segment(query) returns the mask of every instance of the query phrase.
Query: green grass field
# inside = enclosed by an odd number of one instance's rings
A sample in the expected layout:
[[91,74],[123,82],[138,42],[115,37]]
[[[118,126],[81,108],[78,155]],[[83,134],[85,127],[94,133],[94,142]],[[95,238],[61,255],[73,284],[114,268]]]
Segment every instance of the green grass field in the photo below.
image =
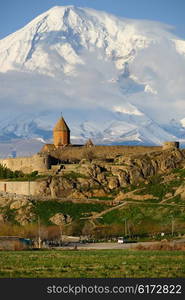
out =
[[140,278],[144,277],[148,278],[173,277],[173,278],[178,277],[185,278],[185,252],[181,251],[145,251],[123,250],[90,250],[86,251],[80,250],[66,250],[62,251],[53,250],[49,251],[0,251],[0,278],[68,278],[72,277],[77,278],[119,278],[117,277],[126,278],[131,277],[136,278]]

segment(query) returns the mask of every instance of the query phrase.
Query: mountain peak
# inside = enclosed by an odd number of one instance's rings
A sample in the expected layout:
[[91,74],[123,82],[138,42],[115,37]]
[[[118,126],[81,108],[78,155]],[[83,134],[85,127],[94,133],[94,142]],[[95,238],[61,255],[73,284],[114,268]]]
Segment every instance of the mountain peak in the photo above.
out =
[[63,16],[66,12],[73,11],[77,11],[77,7],[76,7],[73,5],[67,5],[65,6],[54,6],[44,13],[45,14],[39,15],[41,16],[47,14],[48,16],[50,15],[55,16],[59,16],[59,14],[62,18]]

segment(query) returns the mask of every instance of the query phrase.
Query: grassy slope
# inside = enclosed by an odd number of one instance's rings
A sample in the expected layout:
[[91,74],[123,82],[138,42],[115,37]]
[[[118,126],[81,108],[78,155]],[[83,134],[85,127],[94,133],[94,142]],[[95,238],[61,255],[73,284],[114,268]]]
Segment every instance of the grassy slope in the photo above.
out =
[[107,208],[108,207],[107,205],[99,204],[91,204],[79,203],[65,202],[49,201],[46,201],[42,202],[36,202],[35,205],[35,209],[34,209],[37,215],[39,215],[41,220],[43,224],[49,224],[49,218],[56,214],[61,212],[61,213],[69,215],[74,219],[72,220],[78,220],[81,216],[82,218],[85,213],[89,214],[92,212],[100,212]]
[[133,203],[126,206],[121,209],[112,211],[108,213],[103,216],[103,223],[110,224],[116,223],[118,224],[122,222],[126,217],[126,219],[134,222],[135,223],[137,223],[142,220],[148,220],[163,224],[170,222],[170,221],[172,217],[180,220],[185,223],[185,205],[184,207],[180,207],[166,204],[162,205],[158,204],[141,204],[143,203],[135,204]]
[[[104,215],[102,219],[97,221],[101,224],[120,224],[124,225],[124,219],[126,219],[131,225],[136,226],[139,224],[145,224],[145,228],[151,229],[150,226],[157,225],[159,231],[164,230],[165,225],[169,229],[173,218],[176,224],[176,229],[179,223],[181,228],[184,223],[184,232],[185,230],[185,201],[180,198],[180,196],[174,196],[175,191],[182,183],[185,179],[185,169],[176,169],[170,174],[166,174],[172,176],[171,179],[166,181],[167,176],[157,175],[151,178],[149,184],[140,183],[140,186],[129,186],[122,189],[125,193],[131,191],[136,195],[141,195],[141,200],[136,200],[131,198],[127,199],[128,204],[121,209],[112,211]],[[40,217],[42,224],[48,225],[51,224],[49,220],[54,214],[61,212],[65,214],[70,215],[73,219],[78,221],[80,218],[91,214],[91,212],[100,212],[109,207],[104,204],[92,204],[64,202],[58,202],[53,200],[51,201],[45,201],[35,202],[33,210]],[[14,220],[16,211],[8,209],[2,208],[1,207],[0,212],[7,210],[7,220],[12,223],[16,223]],[[142,195],[148,194],[148,199],[142,201]],[[172,195],[169,199],[165,199],[165,195],[169,193]],[[112,200],[112,194],[108,195]],[[150,195],[155,197],[153,200]],[[165,202],[160,202],[165,200]]]
[[0,252],[0,259],[1,263],[0,268],[0,277],[12,278],[29,277],[35,278],[40,277],[45,278],[50,277],[67,278],[71,277],[80,278],[86,278],[91,277],[98,278],[135,277],[137,278],[146,277],[150,278],[155,277],[185,277],[185,252],[181,251],[150,251],[116,250],[99,250],[79,251],[68,250],[64,251],[41,251],[5,252]]
[[[176,229],[183,228],[185,232],[185,201],[181,199],[180,195],[174,196],[176,189],[182,184],[185,179],[185,169],[176,169],[171,173],[172,179],[164,182],[165,177],[158,175],[151,178],[151,182],[148,184],[141,183],[140,186],[135,187],[131,186],[127,188],[126,192],[133,191],[133,194],[141,196],[141,200],[125,199],[129,204],[118,210],[114,210],[104,215],[101,221],[102,224],[124,224],[125,218],[131,225],[136,226],[142,224],[141,228],[142,227],[146,229],[141,231],[147,231],[148,227],[149,231],[152,226],[156,226],[156,230],[162,231],[168,228],[168,231],[171,225],[172,219],[175,220],[176,225]],[[155,199],[150,198],[146,200],[142,200],[142,195],[146,195],[150,195],[155,197]],[[171,192],[171,197],[165,199],[165,195]]]

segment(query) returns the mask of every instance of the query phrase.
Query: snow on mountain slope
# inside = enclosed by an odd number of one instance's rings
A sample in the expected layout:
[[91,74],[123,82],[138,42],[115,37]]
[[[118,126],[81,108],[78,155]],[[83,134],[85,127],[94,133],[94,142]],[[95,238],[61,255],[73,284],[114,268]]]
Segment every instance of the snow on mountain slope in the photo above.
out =
[[[185,42],[172,34],[170,26],[153,21],[123,19],[106,13],[87,8],[79,8],[72,6],[61,7],[57,6],[40,15],[23,28],[0,41],[0,98],[2,113],[0,117],[0,136],[2,141],[7,141],[18,138],[51,140],[52,134],[51,129],[62,111],[71,129],[72,141],[77,142],[83,142],[89,137],[98,143],[117,143],[132,142],[150,144],[159,144],[166,140],[173,140],[184,136],[184,128],[179,121],[185,118],[185,88],[184,84],[185,68]],[[173,127],[171,123],[173,118],[181,125]]]
[[185,42],[177,39],[167,30],[169,27],[156,22],[122,19],[103,12],[98,12],[92,9],[78,8],[71,6],[65,7],[55,7],[37,17],[22,29],[12,34],[0,41],[0,64],[1,72],[5,72],[9,70],[29,70],[51,75],[55,76],[57,71],[71,74],[76,64],[83,64],[83,57],[79,54],[84,48],[91,52],[96,48],[101,49],[102,55],[112,59],[118,69],[122,70],[125,63],[133,60],[139,50],[147,47],[151,44],[157,43],[164,38],[173,41],[180,52],[185,52]]
[[74,65],[83,63],[83,59],[80,58],[79,52],[84,48],[92,51],[95,47],[103,50],[104,54],[113,58],[117,67],[121,69],[124,62],[132,59],[137,49],[147,47],[152,40],[157,37],[156,29],[147,36],[147,31],[144,26],[140,26],[141,22],[120,19],[102,12],[97,12],[91,9],[76,8],[72,6],[66,7],[55,7],[39,16],[22,29],[15,33],[0,41],[0,46],[1,52],[0,63],[1,71],[5,71],[15,69],[30,70],[40,72],[45,74],[54,75],[56,71],[61,70],[65,73],[71,73]]

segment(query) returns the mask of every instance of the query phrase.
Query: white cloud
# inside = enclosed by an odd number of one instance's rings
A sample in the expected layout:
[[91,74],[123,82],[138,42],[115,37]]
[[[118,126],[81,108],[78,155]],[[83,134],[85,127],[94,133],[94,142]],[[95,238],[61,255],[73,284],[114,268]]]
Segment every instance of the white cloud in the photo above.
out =
[[177,52],[175,48],[175,44],[171,41],[162,38],[158,43],[152,44],[146,49],[141,51],[131,65],[130,69],[133,74],[138,78],[140,82],[146,85],[149,85],[151,89],[155,91],[155,93],[147,94],[141,93],[131,98],[133,104],[137,105],[149,113],[156,120],[163,123],[168,122],[172,118],[182,118],[185,114],[185,87],[184,83],[185,73],[185,57]]
[[119,112],[125,114],[140,116],[141,116],[144,114],[142,113],[138,110],[132,105],[128,105],[127,107],[115,106],[114,105],[113,109],[115,112]]
[[112,62],[101,59],[102,55],[98,50],[98,53],[85,53],[81,54],[83,58],[84,64],[77,65],[75,71],[75,76],[65,76],[61,74],[55,78],[45,75],[35,73],[27,72],[10,71],[6,73],[0,73],[0,80],[1,84],[0,89],[0,96],[1,108],[5,110],[12,108],[15,110],[20,110],[20,108],[26,111],[34,110],[41,111],[46,109],[77,108],[81,107],[83,109],[102,107],[105,107],[111,109],[114,102],[116,104],[120,104],[124,98],[120,91],[117,83],[111,81],[111,79],[117,77],[118,72]]

